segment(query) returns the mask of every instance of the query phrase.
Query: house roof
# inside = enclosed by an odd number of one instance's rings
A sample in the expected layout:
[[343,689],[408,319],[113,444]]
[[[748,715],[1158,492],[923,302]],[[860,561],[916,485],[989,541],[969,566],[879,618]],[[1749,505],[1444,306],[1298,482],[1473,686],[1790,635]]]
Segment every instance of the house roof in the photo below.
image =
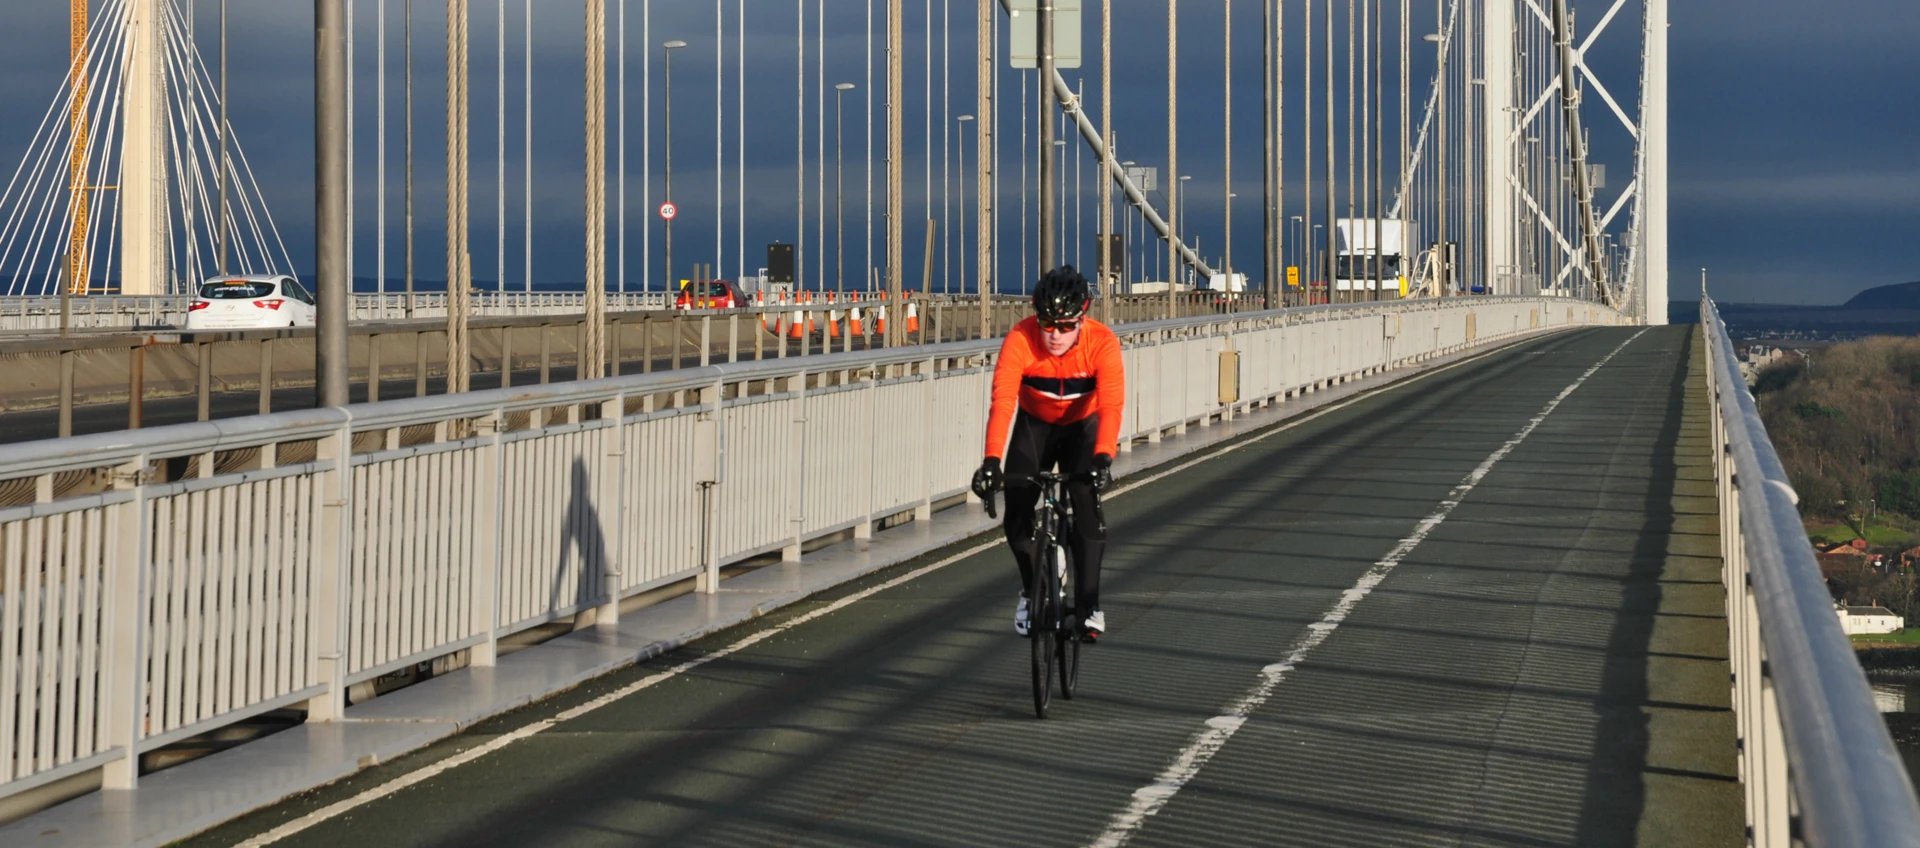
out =
[[1893,612],[1886,608],[1878,606],[1845,606],[1844,611],[1847,615],[1866,616],[1894,616]]

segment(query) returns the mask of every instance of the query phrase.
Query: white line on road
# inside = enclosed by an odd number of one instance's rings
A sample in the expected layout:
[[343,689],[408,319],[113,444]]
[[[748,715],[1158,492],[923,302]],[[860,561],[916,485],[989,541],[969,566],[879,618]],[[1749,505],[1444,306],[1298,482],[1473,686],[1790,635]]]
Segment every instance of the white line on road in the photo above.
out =
[[[681,663],[551,717],[536,721],[474,748],[428,765],[301,817],[238,844],[237,848],[256,848],[271,845],[338,816],[459,767],[512,744],[544,732],[562,722],[577,718],[703,665],[738,652],[771,637],[834,612],[873,595],[918,578],[1000,545],[998,537],[849,596],[826,606],[741,639],[716,652]],[[1505,346],[1366,391],[1293,419],[1260,434],[1171,467],[1143,479],[1131,480],[1106,495],[1111,499],[1191,467],[1264,440],[1388,390],[1411,384],[1500,352]]]
[[1642,330],[1614,349],[1554,397],[1538,414],[1476,467],[1442,500],[1437,509],[1363,574],[1318,621],[1308,626],[1308,632],[1282,661],[1263,667],[1259,681],[1219,715],[1206,721],[1202,729],[1154,781],[1135,791],[1129,807],[1113,817],[1105,831],[1091,844],[1095,848],[1118,848],[1127,842],[1219,752],[1258,707],[1263,706],[1282,679],[1333,633],[1363,598],[1377,586],[1450,515],[1495,466],[1521,444],[1564,401],[1615,356],[1646,332]]
[[240,848],[253,848],[270,845],[354,809],[436,776],[512,744],[544,732],[559,724],[582,716],[713,661],[724,658],[791,629],[837,611],[875,594],[908,582],[995,547],[1002,543],[997,539],[970,548],[882,583],[857,592],[818,609],[745,637],[716,652],[688,660],[547,718],[529,724],[482,745],[416,770],[299,818],[239,844]]

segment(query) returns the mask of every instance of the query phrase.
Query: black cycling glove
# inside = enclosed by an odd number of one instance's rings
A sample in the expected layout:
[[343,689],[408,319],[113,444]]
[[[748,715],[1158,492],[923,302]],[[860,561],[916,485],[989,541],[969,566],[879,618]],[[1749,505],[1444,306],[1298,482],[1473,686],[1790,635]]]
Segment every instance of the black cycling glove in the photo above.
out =
[[972,492],[983,501],[990,501],[993,495],[1004,487],[1004,478],[1000,459],[988,456],[973,476],[971,487]]
[[1114,481],[1112,471],[1113,457],[1104,453],[1098,453],[1093,458],[1094,487],[1096,491],[1103,491],[1111,487]]

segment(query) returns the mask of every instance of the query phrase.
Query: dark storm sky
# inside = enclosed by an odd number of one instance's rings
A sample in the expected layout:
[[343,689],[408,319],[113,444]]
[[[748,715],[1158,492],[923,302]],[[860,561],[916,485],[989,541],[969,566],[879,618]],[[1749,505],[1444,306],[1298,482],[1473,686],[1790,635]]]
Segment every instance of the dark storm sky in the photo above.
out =
[[[1675,295],[1685,297],[1705,265],[1717,295],[1730,300],[1833,303],[1869,286],[1920,279],[1920,169],[1913,151],[1920,131],[1920,15],[1896,0],[1820,4],[1782,0],[1691,0],[1672,6],[1672,271]],[[311,4],[284,0],[232,0],[233,118],[299,269],[311,268],[312,126]],[[736,124],[738,0],[724,0],[726,177],[721,271],[737,273],[736,137],[746,139],[746,270],[759,267],[766,242],[796,240],[796,0],[747,0],[746,125]],[[582,278],[582,2],[534,0],[534,278],[543,284]],[[958,205],[960,135],[945,141],[956,206],[948,216],[939,198],[944,124],[974,109],[972,0],[907,0],[908,280],[917,283],[926,191],[927,25],[933,17],[934,218],[973,218]],[[715,3],[708,0],[653,0],[650,41],[687,40],[675,57],[676,261],[715,260]],[[1180,170],[1194,176],[1186,210],[1203,253],[1217,258],[1223,215],[1223,16],[1221,0],[1182,0]],[[8,2],[0,32],[0,160],[17,160],[64,76],[66,46],[63,2]],[[845,97],[848,286],[866,268],[867,0],[829,0],[825,14],[826,200],[832,210],[832,85],[858,84]],[[1160,0],[1116,0],[1116,124],[1123,158],[1165,164],[1165,6]],[[444,3],[415,0],[420,277],[441,277]],[[1243,0],[1233,5],[1235,265],[1259,271],[1260,3]],[[472,3],[473,243],[476,279],[496,279],[496,0]],[[628,0],[628,286],[659,285],[660,223],[642,200],[642,0]],[[378,0],[358,0],[357,274],[375,275],[375,43]],[[507,0],[506,280],[522,281],[522,0]],[[819,240],[820,92],[816,90],[818,3],[806,2],[807,274],[833,284],[833,256],[813,249]],[[1002,73],[1003,277],[1015,279],[1018,264],[1020,92],[1015,74]],[[1631,116],[1638,79],[1638,3],[1630,0],[1588,59]],[[390,22],[390,277],[399,275],[401,0],[385,0]],[[1609,203],[1631,172],[1630,139],[1595,98],[1589,97],[1595,154],[1615,176],[1601,203]],[[654,204],[660,201],[662,51],[652,54]],[[934,288],[962,273],[958,245],[938,251]],[[197,0],[203,50],[213,52],[216,0]],[[1289,67],[1287,126],[1296,131],[1302,93],[1297,67]],[[1288,156],[1290,215],[1300,204],[1296,141]],[[1583,30],[1606,11],[1600,0],[1574,2]],[[1302,0],[1288,0],[1289,50],[1297,50]],[[1433,3],[1415,2],[1415,35],[1433,29]],[[1432,51],[1416,39],[1415,84],[1430,73]],[[951,49],[950,105],[942,103],[941,52]],[[1097,105],[1098,67],[1088,62],[1085,93]],[[942,45],[941,11],[951,14],[951,47]],[[652,228],[651,262],[642,262],[644,229]],[[1089,50],[1095,43],[1097,17],[1089,15]],[[1091,241],[1090,204],[1081,241]],[[621,3],[608,0],[611,27]]]

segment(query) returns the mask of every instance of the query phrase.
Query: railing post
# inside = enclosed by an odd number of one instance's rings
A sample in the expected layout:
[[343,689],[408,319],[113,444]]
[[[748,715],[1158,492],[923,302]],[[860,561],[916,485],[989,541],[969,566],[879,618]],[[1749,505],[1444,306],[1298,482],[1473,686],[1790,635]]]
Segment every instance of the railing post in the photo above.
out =
[[490,525],[490,530],[476,535],[471,563],[473,583],[470,612],[470,630],[484,635],[484,639],[470,650],[470,663],[478,668],[497,664],[500,621],[498,602],[504,529],[507,525],[501,495],[505,459],[502,434],[506,425],[505,411],[494,409],[474,423],[484,443],[476,467],[474,515]]
[[653,319],[650,314],[642,318],[643,339],[642,344],[642,373],[651,373],[653,369]]
[[64,438],[71,436],[73,431],[73,412],[76,352],[68,349],[60,351],[58,430],[59,437]]
[[376,333],[369,333],[368,340],[367,391],[366,396],[369,403],[378,402],[380,394],[381,364],[381,354],[380,335]]
[[210,405],[212,360],[211,345],[204,342],[195,342],[196,356],[197,385],[196,389],[197,403],[197,421],[206,421],[210,419]]
[[544,322],[540,327],[541,342],[540,347],[540,384],[544,385],[550,383],[551,357],[551,347],[552,325]]
[[673,316],[671,333],[672,363],[673,370],[679,370],[682,366],[682,354],[684,346],[684,316],[677,313]]
[[[923,400],[923,416],[919,430],[922,434],[923,451],[920,460],[920,466],[925,477],[923,502],[916,508],[915,520],[922,522],[932,521],[935,485],[932,469],[938,465],[935,458],[937,447],[932,437],[936,411],[934,405],[934,360],[930,357],[920,362]],[[922,338],[924,348],[924,332]]]
[[596,611],[595,623],[603,627],[612,627],[618,624],[625,562],[620,558],[625,549],[629,523],[626,519],[627,472],[624,425],[625,395],[618,394],[601,404],[601,420],[608,422],[601,435],[602,449],[605,460],[600,478],[600,506],[597,511],[606,534],[602,547],[603,564],[602,585],[605,601]]
[[314,529],[309,616],[309,645],[313,656],[314,682],[325,689],[307,702],[308,721],[327,722],[342,719],[346,705],[346,599],[351,596],[347,581],[350,569],[347,559],[351,550],[350,523],[346,520],[350,507],[351,477],[351,421],[343,421],[337,431],[319,440],[316,456],[321,468],[316,477],[312,518]]
[[273,358],[272,338],[262,338],[259,343],[259,353],[258,357],[259,371],[258,401],[257,408],[258,414],[270,414],[272,409],[271,394],[272,390]]
[[100,707],[107,713],[107,745],[120,749],[120,755],[103,766],[102,787],[108,789],[132,789],[138,781],[139,743],[144,734],[145,663],[141,662],[146,634],[144,607],[146,596],[146,563],[150,533],[146,510],[147,457],[139,456],[113,470],[112,489],[133,492],[130,500],[113,507],[107,529],[107,549],[111,551],[104,588]]
[[720,497],[725,475],[724,383],[716,382],[701,390],[701,401],[708,406],[697,426],[702,433],[695,440],[696,481],[703,490],[704,509],[703,544],[703,571],[698,584],[699,591],[708,594],[717,593],[720,577],[718,544],[721,516]]
[[786,454],[796,470],[793,495],[790,501],[793,531],[791,544],[782,549],[783,562],[801,562],[806,520],[806,460],[808,415],[806,388],[807,373],[803,370],[788,378],[788,391],[793,394],[789,436],[790,448]]
[[700,348],[698,360],[701,367],[705,367],[711,364],[711,349],[712,317],[710,313],[702,316],[700,335]]
[[143,421],[144,380],[146,347],[143,342],[130,349],[129,360],[129,368],[128,429],[133,430],[141,429]]
[[[871,540],[874,530],[875,495],[879,463],[875,459],[873,450],[867,449],[860,452],[862,460],[861,478],[865,483],[859,486],[863,505],[863,521],[854,528],[854,539],[859,540]],[[879,365],[865,369],[860,375],[866,385],[861,394],[865,401],[869,449],[873,442],[879,428],[878,409]]]
[[616,317],[611,322],[609,337],[610,354],[607,358],[609,367],[608,375],[616,377],[621,376],[621,366],[624,354],[624,323]]

